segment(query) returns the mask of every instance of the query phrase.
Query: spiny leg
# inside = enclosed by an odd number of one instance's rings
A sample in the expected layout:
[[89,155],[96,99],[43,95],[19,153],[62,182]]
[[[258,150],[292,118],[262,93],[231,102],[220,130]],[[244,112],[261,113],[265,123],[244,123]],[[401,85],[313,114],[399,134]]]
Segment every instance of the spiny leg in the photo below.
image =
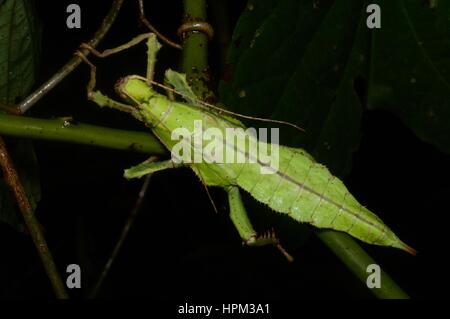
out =
[[152,33],[150,37],[148,38],[147,45],[148,50],[147,53],[147,68],[146,77],[149,82],[149,86],[153,80],[156,61],[156,56],[161,47],[161,45],[157,40],[156,35]]
[[168,160],[156,162],[153,161],[152,157],[147,160],[139,164],[128,169],[125,169],[124,173],[124,177],[128,179],[135,178],[139,178],[145,175],[160,171],[167,169],[175,168],[184,166],[183,163],[178,164],[172,161],[173,160]]
[[111,55],[115,54],[130,48],[138,44],[144,40],[146,40],[154,34],[152,33],[145,33],[139,35],[127,42],[123,44],[116,47],[110,49],[106,49],[102,52],[99,51],[94,48],[90,45],[86,43],[83,43],[79,46],[83,49],[88,49],[91,53],[100,58],[104,58]]
[[90,69],[90,78],[89,82],[87,86],[87,93],[88,99],[96,103],[101,107],[107,106],[108,107],[132,114],[136,118],[139,120],[142,120],[142,118],[138,111],[133,107],[129,105],[116,101],[103,94],[99,91],[95,90],[96,82],[96,68],[84,55],[81,51],[76,51],[75,54],[81,58],[85,63],[89,65]]
[[[128,42],[112,49],[107,49],[102,52],[100,52],[88,44],[82,43],[80,47],[88,50],[97,57],[103,58],[127,49],[147,39],[148,54],[147,75],[147,79],[151,82],[153,78],[154,68],[156,60],[156,55],[161,46],[157,40],[155,34],[151,33],[145,33],[147,34],[142,34],[134,38]],[[79,50],[75,53],[86,62],[91,68],[91,75],[88,87],[88,98],[92,100],[101,106],[107,106],[130,113],[139,120],[143,120],[138,111],[133,107],[113,100],[98,91],[94,91],[96,80],[96,68]]]
[[152,33],[144,33],[119,46],[115,47],[116,48],[107,49],[102,52],[98,51],[87,43],[81,43],[80,48],[89,50],[92,54],[100,58],[104,58],[111,55],[115,54],[130,48],[140,43],[144,40],[147,40],[148,53],[147,70],[146,78],[151,82],[153,80],[154,68],[156,60],[156,55],[159,50],[161,46],[157,40],[156,34]]
[[230,209],[230,217],[232,221],[239,233],[241,237],[246,245],[252,246],[275,245],[280,251],[288,260],[288,261],[292,261],[293,259],[280,244],[273,232],[259,236],[258,235],[251,224],[241,198],[238,186],[230,186],[225,190],[227,190]]

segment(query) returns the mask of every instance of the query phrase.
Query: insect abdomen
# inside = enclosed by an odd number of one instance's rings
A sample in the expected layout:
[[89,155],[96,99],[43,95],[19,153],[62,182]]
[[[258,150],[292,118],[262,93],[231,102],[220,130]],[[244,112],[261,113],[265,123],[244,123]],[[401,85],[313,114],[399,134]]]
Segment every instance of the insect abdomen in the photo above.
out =
[[260,164],[252,164],[244,165],[236,180],[239,186],[251,193],[254,198],[266,204],[277,212],[288,214],[292,218],[298,221],[309,223],[320,228],[329,228],[345,232],[367,243],[385,246],[390,246],[402,249],[414,254],[414,250],[402,242],[398,238],[377,216],[361,205],[349,192],[343,183],[336,177],[331,174],[326,167],[314,161],[307,153],[300,149],[296,149],[280,146],[279,151],[279,168],[275,174],[260,174]]

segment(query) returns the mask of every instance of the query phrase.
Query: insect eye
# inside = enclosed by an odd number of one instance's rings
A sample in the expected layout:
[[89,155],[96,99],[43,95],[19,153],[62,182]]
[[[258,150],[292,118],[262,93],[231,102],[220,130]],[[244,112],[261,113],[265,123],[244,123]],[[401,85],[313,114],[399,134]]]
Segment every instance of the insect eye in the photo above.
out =
[[116,91],[116,92],[120,93],[122,91],[123,85],[125,81],[125,78],[119,78],[119,80],[117,80],[114,86],[114,88]]

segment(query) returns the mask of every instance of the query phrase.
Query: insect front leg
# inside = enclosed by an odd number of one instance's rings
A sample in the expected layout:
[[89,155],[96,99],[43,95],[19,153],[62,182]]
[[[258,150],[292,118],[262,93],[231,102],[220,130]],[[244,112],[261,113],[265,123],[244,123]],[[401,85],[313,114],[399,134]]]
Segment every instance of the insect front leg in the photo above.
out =
[[184,163],[176,163],[171,160],[162,161],[154,162],[155,157],[152,157],[147,160],[139,164],[128,169],[125,169],[124,173],[124,177],[128,179],[135,178],[139,178],[145,175],[160,171],[167,169],[176,168],[184,166]]
[[293,259],[285,250],[280,244],[278,239],[273,233],[269,233],[264,235],[259,236],[253,228],[249,219],[241,198],[238,186],[230,186],[225,190],[227,190],[230,210],[230,217],[234,225],[238,231],[243,241],[247,245],[252,246],[275,245],[289,261],[292,261]]
[[161,47],[154,33],[144,33],[134,38],[128,42],[117,47],[105,50],[101,52],[97,50],[90,45],[86,43],[81,43],[80,48],[87,50],[97,57],[104,58],[111,55],[115,54],[130,48],[138,44],[144,40],[147,40],[148,53],[147,68],[146,78],[149,80],[149,84],[153,80],[154,68],[156,61],[156,57],[157,53]]
[[107,106],[108,107],[132,114],[136,118],[142,121],[142,117],[139,112],[135,108],[131,106],[114,100],[103,94],[99,91],[95,90],[96,82],[96,69],[95,65],[91,63],[81,51],[76,51],[75,54],[81,58],[85,63],[89,65],[90,69],[90,78],[89,82],[87,86],[87,95],[88,99],[96,103],[101,107]]
[[119,46],[109,49],[107,49],[102,52],[101,52],[97,50],[87,43],[82,43],[79,48],[85,49],[92,53],[94,55],[100,58],[104,58],[111,55],[115,54],[130,48],[138,44],[144,40],[148,40],[150,38],[154,37],[156,38],[154,34],[152,33],[145,33],[139,35],[127,42]]

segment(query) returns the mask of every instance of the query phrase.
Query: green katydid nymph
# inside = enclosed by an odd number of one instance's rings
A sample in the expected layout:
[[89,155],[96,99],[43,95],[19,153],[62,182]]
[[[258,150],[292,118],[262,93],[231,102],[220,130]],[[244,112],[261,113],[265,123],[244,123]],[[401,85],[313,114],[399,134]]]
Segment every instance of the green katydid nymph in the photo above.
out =
[[[318,163],[303,149],[271,144],[261,140],[257,140],[254,135],[249,133],[241,122],[229,114],[217,111],[217,107],[212,107],[198,100],[186,80],[186,76],[171,70],[165,72],[165,81],[174,88],[170,93],[177,92],[185,99],[184,103],[159,93],[153,89],[153,74],[157,51],[160,47],[155,35],[150,33],[142,35],[119,47],[100,53],[86,45],[81,45],[99,56],[106,56],[147,39],[148,54],[147,77],[128,76],[118,81],[115,88],[125,102],[118,102],[94,90],[95,82],[95,68],[84,56],[78,54],[91,65],[91,79],[88,85],[88,98],[101,106],[106,106],[127,112],[147,125],[166,148],[170,151],[180,144],[180,139],[174,139],[173,133],[181,127],[193,132],[196,121],[200,121],[204,130],[212,128],[220,133],[215,140],[225,152],[235,152],[241,154],[248,161],[234,162],[221,162],[207,161],[204,153],[201,162],[187,162],[173,156],[168,160],[156,162],[148,161],[126,170],[124,174],[125,178],[137,178],[162,170],[185,166],[189,166],[206,186],[215,186],[224,189],[228,194],[230,217],[244,243],[253,246],[272,244],[282,248],[274,235],[258,235],[252,226],[241,199],[240,188],[247,192],[258,201],[267,205],[276,212],[287,215],[296,221],[310,224],[319,228],[326,228],[344,232],[364,242],[371,244],[398,248],[415,255],[415,250],[402,242],[380,218],[359,203],[350,193],[341,180],[331,174],[326,167]],[[251,160],[251,153],[247,148],[253,142],[257,149],[270,148],[277,153],[277,168],[259,159]],[[236,130],[246,139],[245,143],[235,145],[221,138],[230,129]],[[181,139],[182,146],[194,153],[203,152],[191,139]]]

